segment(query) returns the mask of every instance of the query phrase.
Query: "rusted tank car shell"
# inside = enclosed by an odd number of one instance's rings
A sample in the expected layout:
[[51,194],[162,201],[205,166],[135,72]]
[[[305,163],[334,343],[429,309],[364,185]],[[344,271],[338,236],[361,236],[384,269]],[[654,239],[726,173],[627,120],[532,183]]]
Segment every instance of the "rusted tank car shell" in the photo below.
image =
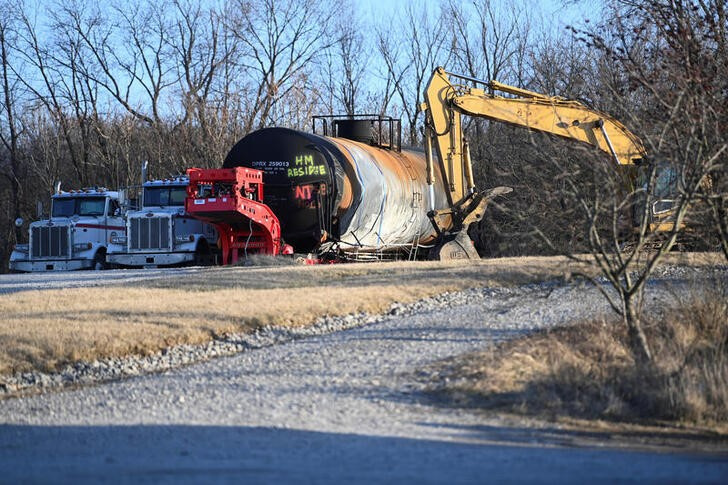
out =
[[416,241],[424,245],[434,239],[435,233],[426,214],[430,207],[441,209],[448,206],[440,181],[436,182],[432,206],[426,179],[426,164],[423,152],[404,150],[397,152],[342,138],[331,138],[284,128],[267,128],[250,134],[238,142],[227,155],[224,167],[244,166],[264,171],[265,201],[280,218],[283,238],[299,252],[314,251],[323,241],[338,241],[341,249],[347,252],[389,250],[411,245]]

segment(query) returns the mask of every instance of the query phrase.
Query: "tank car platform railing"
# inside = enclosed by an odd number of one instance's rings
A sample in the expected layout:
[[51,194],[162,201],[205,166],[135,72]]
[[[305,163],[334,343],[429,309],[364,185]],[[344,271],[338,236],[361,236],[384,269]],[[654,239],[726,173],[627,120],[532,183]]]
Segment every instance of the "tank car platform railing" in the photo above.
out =
[[[373,114],[342,114],[338,115],[318,115],[312,116],[312,125],[313,133],[327,136],[348,138],[381,148],[400,152],[402,145],[402,136],[401,119],[388,116]],[[352,137],[342,131],[342,127],[347,126],[351,127],[363,123],[368,126],[364,138]]]

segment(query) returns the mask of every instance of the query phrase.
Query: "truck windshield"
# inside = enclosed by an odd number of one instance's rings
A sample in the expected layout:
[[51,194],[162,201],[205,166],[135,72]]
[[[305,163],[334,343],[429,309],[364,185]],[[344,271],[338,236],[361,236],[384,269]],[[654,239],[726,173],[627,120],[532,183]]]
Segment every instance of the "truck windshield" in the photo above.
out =
[[171,187],[168,186],[164,187],[148,187],[144,188],[144,207],[157,206],[184,206],[184,202],[186,197],[186,186]]
[[75,215],[82,216],[99,216],[104,215],[105,201],[105,197],[81,197],[69,198],[66,197],[53,199],[52,204],[52,217],[70,217]]

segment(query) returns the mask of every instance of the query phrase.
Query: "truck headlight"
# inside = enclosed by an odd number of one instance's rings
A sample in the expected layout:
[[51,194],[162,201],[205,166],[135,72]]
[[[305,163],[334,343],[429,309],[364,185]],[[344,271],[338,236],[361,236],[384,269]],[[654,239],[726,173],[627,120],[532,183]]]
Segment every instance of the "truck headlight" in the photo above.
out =
[[127,242],[127,236],[123,235],[112,235],[109,241],[113,244],[125,245]]
[[193,242],[194,240],[194,235],[190,234],[190,235],[179,236],[175,236],[175,242],[180,243]]
[[74,243],[73,246],[74,251],[82,251],[90,249],[92,249],[93,246],[91,242],[85,242],[83,243]]

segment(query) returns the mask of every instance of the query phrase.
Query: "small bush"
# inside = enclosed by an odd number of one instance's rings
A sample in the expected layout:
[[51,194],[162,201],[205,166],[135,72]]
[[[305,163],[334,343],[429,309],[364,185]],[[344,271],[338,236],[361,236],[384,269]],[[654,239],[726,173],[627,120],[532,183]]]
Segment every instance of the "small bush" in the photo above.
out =
[[728,422],[728,292],[724,284],[694,292],[689,298],[648,318],[646,330],[656,358],[651,366],[637,366],[632,359],[627,342],[626,330],[620,322],[594,322],[537,333],[521,339],[504,343],[495,349],[470,356],[450,368],[448,379],[437,390],[462,405],[505,410],[522,413],[557,415],[625,421],[675,421],[707,424]]

